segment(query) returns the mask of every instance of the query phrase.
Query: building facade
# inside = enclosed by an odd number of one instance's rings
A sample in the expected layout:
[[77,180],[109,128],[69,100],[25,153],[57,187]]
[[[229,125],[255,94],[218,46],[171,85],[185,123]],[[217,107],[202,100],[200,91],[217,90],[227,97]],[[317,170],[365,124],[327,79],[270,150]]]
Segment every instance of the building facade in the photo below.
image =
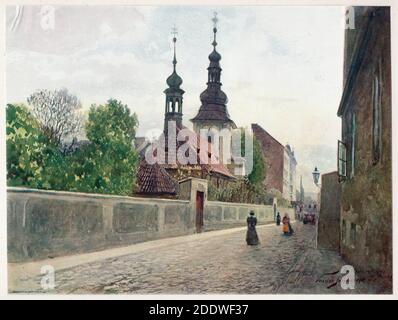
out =
[[266,177],[264,182],[266,190],[269,191],[275,190],[280,192],[282,197],[286,200],[291,201],[296,201],[296,170],[297,162],[293,151],[289,145],[284,146],[270,134],[258,124],[253,124],[251,125],[254,137],[260,142],[265,160],[266,164]]
[[392,273],[392,179],[391,156],[391,82],[390,11],[389,7],[354,7],[347,9],[355,12],[355,29],[347,29],[345,34],[344,89],[338,112],[342,122],[342,138],[339,142],[338,159],[338,173],[342,188],[341,201],[341,255],[358,270],[364,268],[380,271],[386,276],[386,284],[391,283],[389,277]]
[[254,136],[260,143],[266,163],[266,170],[265,187],[267,191],[276,190],[283,194],[284,184],[284,150],[284,146],[270,134],[258,124],[252,124],[251,126]]
[[284,198],[292,202],[296,202],[296,169],[297,163],[294,152],[288,143],[284,148],[283,176],[283,198]]
[[300,176],[300,185],[299,198],[295,200],[300,201],[301,204],[303,204],[305,199],[305,192],[302,182],[302,176]]
[[341,185],[339,182],[338,176],[336,171],[324,174],[321,176],[321,184],[320,207],[317,237],[317,248],[338,251],[340,248],[340,214],[341,192]]

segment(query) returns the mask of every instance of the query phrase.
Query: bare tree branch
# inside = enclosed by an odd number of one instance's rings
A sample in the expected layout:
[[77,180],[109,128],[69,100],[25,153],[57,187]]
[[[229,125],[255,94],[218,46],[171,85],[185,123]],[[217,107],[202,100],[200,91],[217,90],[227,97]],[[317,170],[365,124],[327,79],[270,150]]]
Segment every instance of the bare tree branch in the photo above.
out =
[[71,140],[78,135],[82,128],[82,121],[80,113],[80,109],[82,108],[80,101],[75,95],[68,93],[67,89],[64,88],[59,90],[39,90],[32,94],[27,100],[32,107],[33,114],[39,122],[42,130],[48,137],[50,139],[59,145],[67,140]]

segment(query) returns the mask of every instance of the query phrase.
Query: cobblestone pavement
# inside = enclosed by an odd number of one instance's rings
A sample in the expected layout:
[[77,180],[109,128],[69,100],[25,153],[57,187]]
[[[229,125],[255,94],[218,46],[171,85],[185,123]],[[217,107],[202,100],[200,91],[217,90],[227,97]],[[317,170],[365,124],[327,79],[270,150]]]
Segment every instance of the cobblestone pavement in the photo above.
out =
[[[245,242],[245,231],[241,230],[228,234],[181,243],[159,248],[155,248],[123,256],[80,265],[56,272],[56,288],[48,293],[85,294],[121,293],[136,294],[191,294],[214,293],[240,294],[319,293],[333,294],[338,293],[379,293],[380,289],[373,284],[363,281],[356,285],[355,290],[342,290],[340,283],[341,274],[325,275],[325,273],[335,273],[345,264],[336,252],[315,250],[315,227],[297,222],[292,225],[296,232],[292,237],[286,237],[281,234],[281,227],[273,226],[265,226],[257,227],[261,245],[253,247],[247,246]],[[41,277],[37,276],[30,280],[40,283]],[[10,292],[22,292],[16,288]]]

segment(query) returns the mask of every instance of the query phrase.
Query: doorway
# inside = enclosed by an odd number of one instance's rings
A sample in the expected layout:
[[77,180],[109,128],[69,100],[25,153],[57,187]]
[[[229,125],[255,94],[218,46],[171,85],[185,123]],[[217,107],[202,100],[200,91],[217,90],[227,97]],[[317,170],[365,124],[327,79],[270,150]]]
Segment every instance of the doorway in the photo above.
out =
[[196,231],[197,233],[201,233],[203,231],[203,227],[204,223],[203,218],[204,198],[204,192],[197,191],[196,196]]

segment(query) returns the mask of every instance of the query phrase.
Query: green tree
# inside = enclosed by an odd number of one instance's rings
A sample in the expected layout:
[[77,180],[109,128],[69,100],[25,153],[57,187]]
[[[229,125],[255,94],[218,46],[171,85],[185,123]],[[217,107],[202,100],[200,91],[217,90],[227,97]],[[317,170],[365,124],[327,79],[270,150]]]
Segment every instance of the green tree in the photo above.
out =
[[7,136],[6,140],[7,152],[7,184],[11,186],[24,186],[33,188],[56,189],[63,187],[57,185],[52,177],[59,177],[63,161],[62,155],[58,149],[40,129],[39,123],[32,115],[26,106],[22,104],[8,104],[6,110],[6,132]]
[[256,138],[253,138],[253,168],[251,172],[248,176],[248,180],[249,180],[251,184],[256,185],[262,184],[266,176],[266,171],[265,160],[260,143]]
[[131,195],[134,187],[138,163],[138,156],[134,148],[133,143],[138,125],[137,117],[135,113],[131,114],[128,107],[115,99],[111,99],[104,105],[92,105],[90,109],[88,120],[86,127],[86,135],[91,143],[74,154],[71,162],[72,172],[73,176],[69,178],[69,189],[78,191],[124,195]]
[[253,139],[253,150],[246,150],[245,147],[245,132],[244,128],[241,128],[241,156],[253,156],[253,165],[252,170],[247,177],[251,185],[257,185],[261,184],[265,180],[266,174],[266,164],[265,166],[266,161],[264,156],[260,142],[253,136],[250,137]]

